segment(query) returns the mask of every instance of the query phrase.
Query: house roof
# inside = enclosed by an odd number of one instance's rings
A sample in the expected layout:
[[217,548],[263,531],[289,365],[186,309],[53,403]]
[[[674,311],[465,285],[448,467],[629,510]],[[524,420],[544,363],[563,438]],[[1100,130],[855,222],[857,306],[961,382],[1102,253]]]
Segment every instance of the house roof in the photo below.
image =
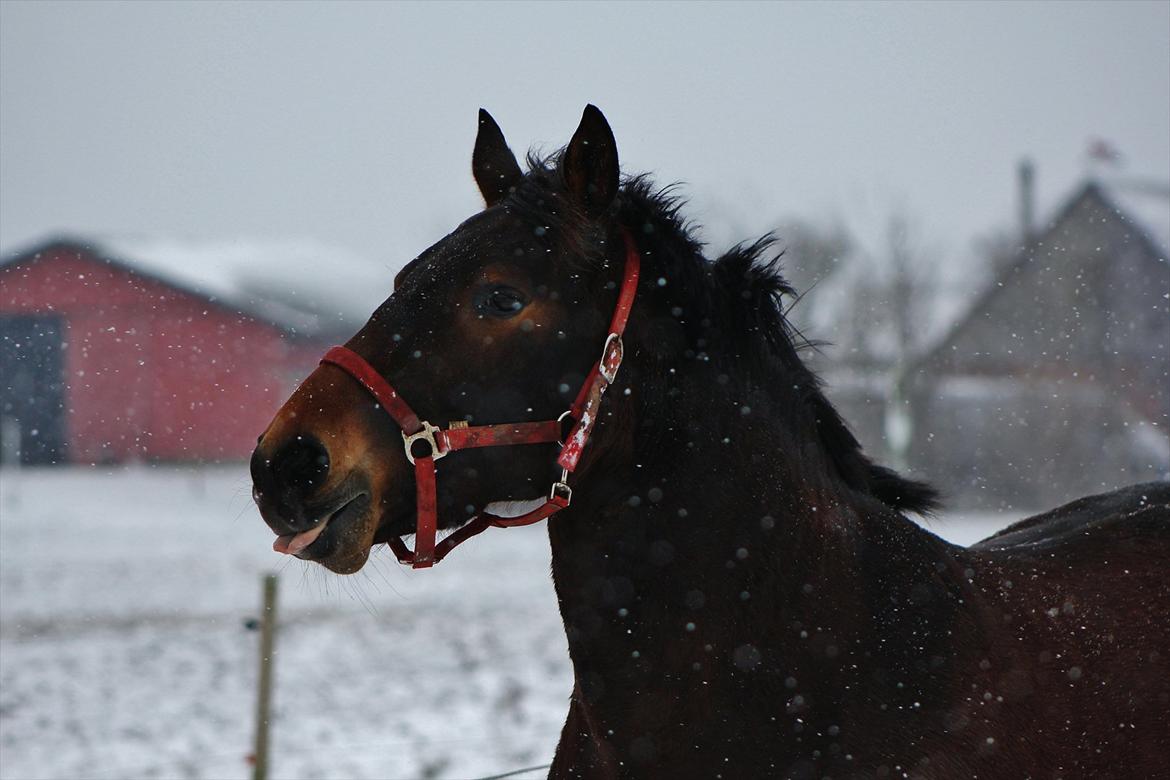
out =
[[1105,200],[1122,219],[1133,224],[1142,237],[1148,242],[1160,257],[1167,258],[1170,253],[1170,182],[1132,179],[1115,179],[1097,182],[1096,186]]
[[55,237],[0,257],[0,268],[29,260],[54,249],[82,251],[108,264],[117,266],[276,326],[293,335],[307,336],[346,335],[356,329],[391,291],[393,272],[388,266],[366,261],[347,251],[309,242],[227,242],[185,243],[145,237],[93,238]]
[[962,316],[956,319],[953,326],[939,342],[912,364],[911,370],[919,370],[952,345],[974,319],[989,306],[991,302],[1007,288],[1004,282],[1029,261],[1037,244],[1044,243],[1086,199],[1094,199],[1101,203],[1119,219],[1134,228],[1135,237],[1142,243],[1149,254],[1165,262],[1170,261],[1170,253],[1166,250],[1170,243],[1170,184],[1135,180],[1117,180],[1106,182],[1090,180],[1077,190],[1058,210],[1055,215],[1047,224],[1047,228],[1019,251],[1011,262],[1006,264]]

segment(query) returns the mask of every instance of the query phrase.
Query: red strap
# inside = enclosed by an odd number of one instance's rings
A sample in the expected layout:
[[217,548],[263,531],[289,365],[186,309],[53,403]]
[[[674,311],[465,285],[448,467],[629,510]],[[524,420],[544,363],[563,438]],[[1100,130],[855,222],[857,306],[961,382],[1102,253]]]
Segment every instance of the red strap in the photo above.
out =
[[640,273],[640,256],[637,248],[632,238],[628,232],[623,230],[622,235],[626,250],[626,254],[622,285],[619,293],[619,297],[611,321],[609,332],[619,335],[623,334],[635,299]]
[[523,515],[515,517],[500,517],[486,512],[481,515],[490,525],[503,528],[529,525],[545,519],[568,506],[569,501],[567,496],[555,493],[537,508]]
[[414,554],[405,544],[400,537],[394,536],[389,539],[387,543],[395,554],[398,561],[405,564],[413,564]]
[[555,494],[536,509],[519,517],[511,518],[500,518],[488,513],[481,514],[441,541],[435,550],[435,562],[440,561],[452,549],[473,536],[477,535],[490,527],[510,527],[528,525],[544,520],[567,506],[568,502],[564,496]]
[[590,370],[586,376],[586,380],[582,385],[570,409],[572,417],[576,420],[580,419],[586,401],[596,376],[600,369],[600,360]]
[[415,460],[416,500],[417,519],[416,524],[415,550],[411,551],[399,537],[391,537],[388,543],[400,562],[410,564],[415,568],[429,568],[441,557],[435,554],[437,526],[437,504],[436,473],[433,457],[422,457]]
[[475,518],[442,540],[438,545],[435,551],[435,562],[441,561],[452,549],[468,539],[491,527],[491,523],[484,517],[480,516]]
[[417,568],[425,568],[433,565],[437,525],[437,486],[434,460],[430,457],[417,458],[415,463],[417,520],[413,566]]
[[624,356],[624,347],[622,338],[636,294],[640,272],[640,257],[632,238],[627,232],[622,232],[626,248],[626,260],[622,284],[601,358],[589,373],[572,407],[572,415],[577,422],[566,439],[557,460],[562,469],[571,472],[576,469],[597,421],[602,396],[615,377]]
[[561,435],[560,424],[555,421],[543,421],[444,429],[436,437],[444,452],[473,448],[497,446],[558,442]]
[[365,360],[359,355],[345,347],[335,346],[326,352],[320,362],[334,365],[344,370],[365,387],[408,435],[418,432],[422,427],[418,416],[398,394],[394,388]]
[[486,513],[479,515],[435,545],[433,555],[429,561],[422,560],[418,552],[412,552],[399,537],[391,537],[388,543],[399,562],[412,565],[416,568],[425,568],[438,563],[454,548],[468,539],[492,527],[509,527],[529,525],[546,519],[567,506],[568,502],[567,497],[557,494],[529,513],[515,518],[502,518]]

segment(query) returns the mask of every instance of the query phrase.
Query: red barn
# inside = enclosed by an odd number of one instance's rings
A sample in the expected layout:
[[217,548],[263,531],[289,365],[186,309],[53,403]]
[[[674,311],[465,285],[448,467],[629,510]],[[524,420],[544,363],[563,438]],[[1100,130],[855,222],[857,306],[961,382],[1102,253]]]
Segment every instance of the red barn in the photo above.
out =
[[249,294],[237,284],[217,284],[215,263],[198,262],[200,273],[171,273],[183,265],[135,262],[91,243],[61,240],[46,243],[0,262],[0,452],[4,460],[31,463],[153,461],[206,461],[246,458],[263,427],[297,380],[306,374],[326,346],[353,329],[352,317],[329,317],[289,303],[298,293],[285,287],[279,298]]

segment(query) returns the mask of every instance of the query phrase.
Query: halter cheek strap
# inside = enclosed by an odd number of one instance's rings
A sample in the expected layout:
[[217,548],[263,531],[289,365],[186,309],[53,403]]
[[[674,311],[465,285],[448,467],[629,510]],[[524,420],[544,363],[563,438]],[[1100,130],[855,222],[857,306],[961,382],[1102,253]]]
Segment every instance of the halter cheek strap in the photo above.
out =
[[[631,236],[622,231],[626,252],[622,283],[601,356],[589,372],[570,409],[556,420],[475,426],[456,420],[443,429],[419,417],[389,382],[361,356],[344,346],[331,347],[320,363],[333,365],[349,374],[370,393],[401,429],[406,456],[415,470],[417,516],[414,552],[397,536],[387,542],[400,562],[425,569],[440,561],[453,548],[490,527],[524,526],[543,520],[570,505],[572,493],[568,483],[569,474],[575,471],[596,423],[601,399],[616,375],[623,358],[622,338],[636,294],[640,269],[640,257]],[[561,478],[553,483],[546,498],[534,500],[535,507],[516,517],[502,517],[484,511],[436,545],[437,509],[436,461],[455,451],[474,448],[553,443],[562,445],[556,461],[561,469]],[[562,421],[567,417],[574,423],[567,438],[561,443]]]

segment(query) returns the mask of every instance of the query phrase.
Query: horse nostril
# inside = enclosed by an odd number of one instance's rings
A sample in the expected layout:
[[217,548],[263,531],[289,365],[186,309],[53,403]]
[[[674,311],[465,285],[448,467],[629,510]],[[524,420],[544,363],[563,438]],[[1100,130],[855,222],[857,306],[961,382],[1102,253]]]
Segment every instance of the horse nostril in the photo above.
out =
[[326,479],[330,466],[328,451],[315,437],[300,434],[281,449],[273,459],[272,468],[277,481],[281,486],[306,495],[322,485]]

